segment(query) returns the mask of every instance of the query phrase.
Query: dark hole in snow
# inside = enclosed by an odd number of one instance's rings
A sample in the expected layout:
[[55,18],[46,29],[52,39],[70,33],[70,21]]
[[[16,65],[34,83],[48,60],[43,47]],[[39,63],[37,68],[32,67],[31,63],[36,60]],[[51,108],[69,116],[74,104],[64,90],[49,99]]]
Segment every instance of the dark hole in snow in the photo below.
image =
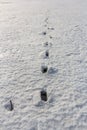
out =
[[43,44],[46,46],[48,46],[48,42],[47,42]]
[[11,112],[14,108],[13,109],[13,104],[11,100],[10,101],[10,110]]
[[47,92],[43,90],[44,91],[41,91],[40,95],[41,93],[41,100],[46,101],[47,101]]
[[48,33],[44,32],[41,34],[45,35]]
[[47,50],[45,54],[47,58],[48,56],[49,58],[49,52]]
[[41,69],[42,73],[46,73],[48,69],[48,67],[46,66],[42,66]]

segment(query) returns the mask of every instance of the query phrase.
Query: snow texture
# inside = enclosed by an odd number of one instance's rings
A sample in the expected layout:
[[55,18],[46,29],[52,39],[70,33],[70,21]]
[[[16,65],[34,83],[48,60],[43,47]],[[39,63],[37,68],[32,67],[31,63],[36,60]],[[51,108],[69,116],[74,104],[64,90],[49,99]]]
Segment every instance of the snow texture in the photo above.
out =
[[[81,1],[83,0],[0,0],[0,130],[87,130],[87,0]],[[43,89],[47,91],[48,97],[47,102],[43,102],[40,97],[40,93]],[[48,72],[44,74],[41,71],[41,66],[45,64],[48,66]],[[8,103],[12,101],[14,108],[11,112],[10,110],[11,104]],[[44,57],[47,50],[49,53],[49,58]]]

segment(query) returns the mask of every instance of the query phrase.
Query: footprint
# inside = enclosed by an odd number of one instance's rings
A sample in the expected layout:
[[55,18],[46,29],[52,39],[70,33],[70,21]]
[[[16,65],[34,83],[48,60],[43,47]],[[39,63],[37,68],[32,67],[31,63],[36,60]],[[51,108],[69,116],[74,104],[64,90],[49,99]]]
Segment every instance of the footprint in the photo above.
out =
[[50,43],[46,42],[45,41],[44,46],[48,46],[49,44]]
[[45,42],[44,45],[44,47],[48,47],[47,46],[51,47],[52,45],[52,43],[50,42]]
[[47,51],[44,51],[40,53],[40,57],[43,59],[45,59],[49,58],[49,50],[45,50]]
[[45,56],[46,58],[49,57],[49,53],[48,49],[45,53]]
[[42,35],[46,36],[44,35],[48,34],[44,31],[43,33],[42,31]]
[[47,73],[48,69],[49,68],[45,65],[42,65],[41,68],[41,72],[43,73]]
[[38,34],[41,35],[46,36],[47,34],[47,32],[45,31],[42,32]]
[[54,28],[50,27],[48,27],[48,30],[54,30]]
[[47,101],[47,92],[45,90],[41,90],[40,95],[42,101]]
[[54,74],[58,72],[58,69],[51,67],[50,67],[48,71],[49,74]]
[[5,107],[8,111],[12,111],[14,108],[12,101],[10,100],[5,106]]

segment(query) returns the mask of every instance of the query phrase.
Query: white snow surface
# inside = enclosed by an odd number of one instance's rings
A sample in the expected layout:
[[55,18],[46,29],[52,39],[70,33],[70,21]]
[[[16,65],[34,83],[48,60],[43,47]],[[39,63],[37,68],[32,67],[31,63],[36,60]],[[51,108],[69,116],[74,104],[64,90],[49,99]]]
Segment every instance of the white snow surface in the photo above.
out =
[[[0,130],[87,130],[87,0],[0,0]],[[41,101],[40,95],[40,91],[44,89],[47,91],[48,97],[47,102]],[[42,73],[40,67],[44,65],[48,66],[48,70],[47,73]],[[13,109],[14,110],[10,111],[10,99],[13,104]],[[45,51],[49,51],[49,56],[47,59],[45,56]]]

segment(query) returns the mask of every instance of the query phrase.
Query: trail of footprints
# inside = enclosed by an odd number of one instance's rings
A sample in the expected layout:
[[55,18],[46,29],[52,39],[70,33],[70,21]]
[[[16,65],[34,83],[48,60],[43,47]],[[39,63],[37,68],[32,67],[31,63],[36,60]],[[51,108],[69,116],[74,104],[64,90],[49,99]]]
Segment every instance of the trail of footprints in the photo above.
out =
[[[40,96],[42,101],[47,101],[48,99],[47,91],[43,89],[42,91],[41,89]],[[49,69],[47,65],[42,65],[41,68],[41,72],[43,73],[47,73]],[[54,28],[52,27],[48,27],[49,22],[47,21],[50,19],[46,18],[45,21],[45,26],[43,27],[46,27],[46,30],[54,30]],[[46,47],[50,46],[51,48],[52,44],[53,43],[49,43],[48,41],[44,43],[44,47],[48,48]],[[45,52],[45,57],[48,58],[49,57],[50,53],[49,55],[49,50],[46,49]],[[47,32],[43,31],[45,32],[42,32],[43,36],[48,35]],[[52,36],[49,36],[50,39],[52,39]],[[48,59],[48,60],[49,60],[50,59]]]
[[[47,91],[44,89],[43,88],[40,92],[41,101],[42,101],[46,102],[48,99]],[[14,109],[14,104],[11,99],[5,106],[5,108],[9,111],[13,111]],[[48,67],[47,65],[43,65],[42,64],[41,69],[42,74],[47,73],[49,68]],[[48,27],[49,22],[48,24],[48,18],[45,19],[45,23],[44,28],[45,26],[47,30],[54,30],[54,28],[52,27]],[[52,43],[47,41],[47,42],[44,43],[44,47],[48,48],[47,47],[49,46],[50,48],[52,45]],[[45,57],[47,58],[49,58],[49,54],[50,56],[49,51],[47,48],[45,51]],[[42,36],[44,36],[48,35],[46,31],[43,31],[42,34]],[[52,39],[52,36],[49,36],[50,39]],[[49,60],[50,59],[48,59],[48,60]],[[51,67],[51,69],[52,69],[52,68]]]

